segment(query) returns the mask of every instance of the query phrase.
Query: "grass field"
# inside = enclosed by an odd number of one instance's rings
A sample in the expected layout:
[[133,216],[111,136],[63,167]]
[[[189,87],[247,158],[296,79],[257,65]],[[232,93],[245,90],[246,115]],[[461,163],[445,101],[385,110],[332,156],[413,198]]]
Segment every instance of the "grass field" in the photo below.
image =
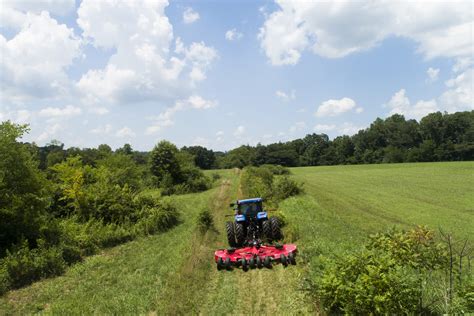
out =
[[[217,272],[212,261],[214,249],[227,245],[223,231],[226,214],[230,214],[228,203],[241,195],[236,171],[218,171],[222,178],[218,187],[203,193],[180,196],[176,198],[183,215],[183,223],[168,232],[134,241],[105,251],[73,267],[63,276],[38,282],[26,288],[11,292],[0,299],[0,314],[20,314],[40,312],[63,314],[122,314],[126,313],[157,314],[254,314],[269,313],[296,314],[319,313],[317,299],[305,291],[305,279],[317,274],[323,257],[336,257],[347,251],[359,249],[368,234],[386,230],[391,227],[411,228],[415,225],[426,225],[434,229],[442,228],[460,239],[471,237],[474,225],[474,163],[469,162],[449,163],[397,164],[296,168],[292,169],[292,177],[305,183],[305,193],[284,201],[279,207],[290,223],[285,229],[288,240],[296,242],[300,250],[297,266],[284,269],[281,265],[272,269],[252,270],[246,273],[240,270]],[[204,208],[210,209],[215,218],[216,228],[203,235],[196,228],[196,215]]]

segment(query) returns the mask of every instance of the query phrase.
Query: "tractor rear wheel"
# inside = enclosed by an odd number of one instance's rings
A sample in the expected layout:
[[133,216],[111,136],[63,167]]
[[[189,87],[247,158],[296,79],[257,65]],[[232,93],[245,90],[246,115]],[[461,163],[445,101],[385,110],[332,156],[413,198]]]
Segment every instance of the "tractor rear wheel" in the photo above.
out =
[[270,221],[272,238],[276,241],[282,239],[282,233],[281,231],[279,219],[276,217],[272,217],[268,220]]
[[272,237],[272,230],[271,225],[269,220],[264,220],[262,223],[262,227],[263,239],[268,242],[271,242],[273,238]]
[[235,230],[235,236],[236,242],[239,247],[243,245],[245,241],[245,234],[244,225],[240,223],[236,223],[234,224]]
[[231,247],[236,247],[236,241],[234,227],[234,223],[229,221],[227,222],[226,223],[226,231],[228,242]]

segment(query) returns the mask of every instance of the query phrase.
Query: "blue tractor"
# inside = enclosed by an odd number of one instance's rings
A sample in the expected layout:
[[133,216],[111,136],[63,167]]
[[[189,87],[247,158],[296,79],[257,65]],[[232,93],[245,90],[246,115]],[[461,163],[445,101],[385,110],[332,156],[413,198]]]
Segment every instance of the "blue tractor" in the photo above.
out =
[[279,219],[276,217],[271,217],[269,218],[267,213],[263,208],[263,198],[250,198],[252,199],[237,200],[236,203],[232,203],[229,205],[235,209],[235,220],[226,222],[226,231],[229,244],[232,247],[240,247],[249,245],[253,243],[262,241],[271,242],[280,240],[283,237],[281,231]]

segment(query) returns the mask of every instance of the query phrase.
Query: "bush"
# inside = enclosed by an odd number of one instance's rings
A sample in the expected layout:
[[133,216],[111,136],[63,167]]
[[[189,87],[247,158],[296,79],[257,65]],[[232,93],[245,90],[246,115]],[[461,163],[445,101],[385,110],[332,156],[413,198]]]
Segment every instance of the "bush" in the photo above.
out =
[[205,209],[200,212],[197,219],[197,223],[200,230],[203,233],[210,229],[214,227],[214,222],[213,217],[209,210]]
[[290,175],[290,170],[287,168],[280,165],[265,164],[260,166],[261,168],[265,168],[269,169],[272,174],[277,175]]
[[388,255],[374,251],[365,251],[356,255],[348,255],[341,260],[328,266],[321,281],[319,293],[326,308],[333,312],[343,312],[347,314],[409,314],[417,309],[421,292],[418,279],[415,273],[398,264]]
[[[467,277],[462,275],[459,267],[452,268],[449,263],[450,259],[459,262],[463,259],[453,254],[449,258],[446,244],[435,241],[435,236],[433,232],[424,227],[418,227],[407,232],[392,230],[386,233],[381,233],[370,236],[369,241],[364,250],[357,254],[350,254],[338,259],[336,262],[330,260],[323,270],[321,279],[316,282],[319,286],[318,292],[326,309],[332,312],[352,314],[410,314],[415,313],[454,314],[472,311],[473,293],[472,277],[468,273]],[[449,283],[449,274],[456,276],[453,283]]]
[[277,201],[281,201],[289,197],[297,195],[303,192],[303,185],[291,179],[287,176],[282,177],[277,177],[273,184],[273,199]]
[[35,249],[30,249],[27,242],[25,241],[13,252],[7,252],[7,256],[0,261],[0,275],[2,279],[9,283],[0,287],[4,289],[17,288],[31,283],[42,278],[60,274],[64,271],[66,264],[63,258],[61,249],[57,247],[44,248],[41,242],[39,247]]
[[160,200],[153,208],[147,208],[143,210],[140,215],[140,218],[134,227],[135,233],[139,235],[146,234],[152,234],[159,231],[165,231],[171,228],[179,223],[180,218],[180,214],[174,205],[170,201],[169,199]]

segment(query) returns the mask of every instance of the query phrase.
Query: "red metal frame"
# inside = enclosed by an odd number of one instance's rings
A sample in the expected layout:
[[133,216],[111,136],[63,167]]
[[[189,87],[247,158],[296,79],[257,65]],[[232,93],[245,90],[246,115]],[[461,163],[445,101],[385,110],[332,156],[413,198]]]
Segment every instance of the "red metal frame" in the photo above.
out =
[[237,248],[231,252],[227,249],[222,249],[215,251],[215,261],[217,264],[220,257],[224,263],[228,257],[233,265],[238,264],[241,259],[246,259],[248,262],[251,258],[255,258],[259,257],[263,261],[266,257],[270,257],[274,261],[280,261],[281,255],[285,255],[287,257],[291,254],[296,257],[297,249],[296,245],[292,244],[285,244],[279,247],[272,245],[263,245],[258,247],[254,246],[250,247]]

